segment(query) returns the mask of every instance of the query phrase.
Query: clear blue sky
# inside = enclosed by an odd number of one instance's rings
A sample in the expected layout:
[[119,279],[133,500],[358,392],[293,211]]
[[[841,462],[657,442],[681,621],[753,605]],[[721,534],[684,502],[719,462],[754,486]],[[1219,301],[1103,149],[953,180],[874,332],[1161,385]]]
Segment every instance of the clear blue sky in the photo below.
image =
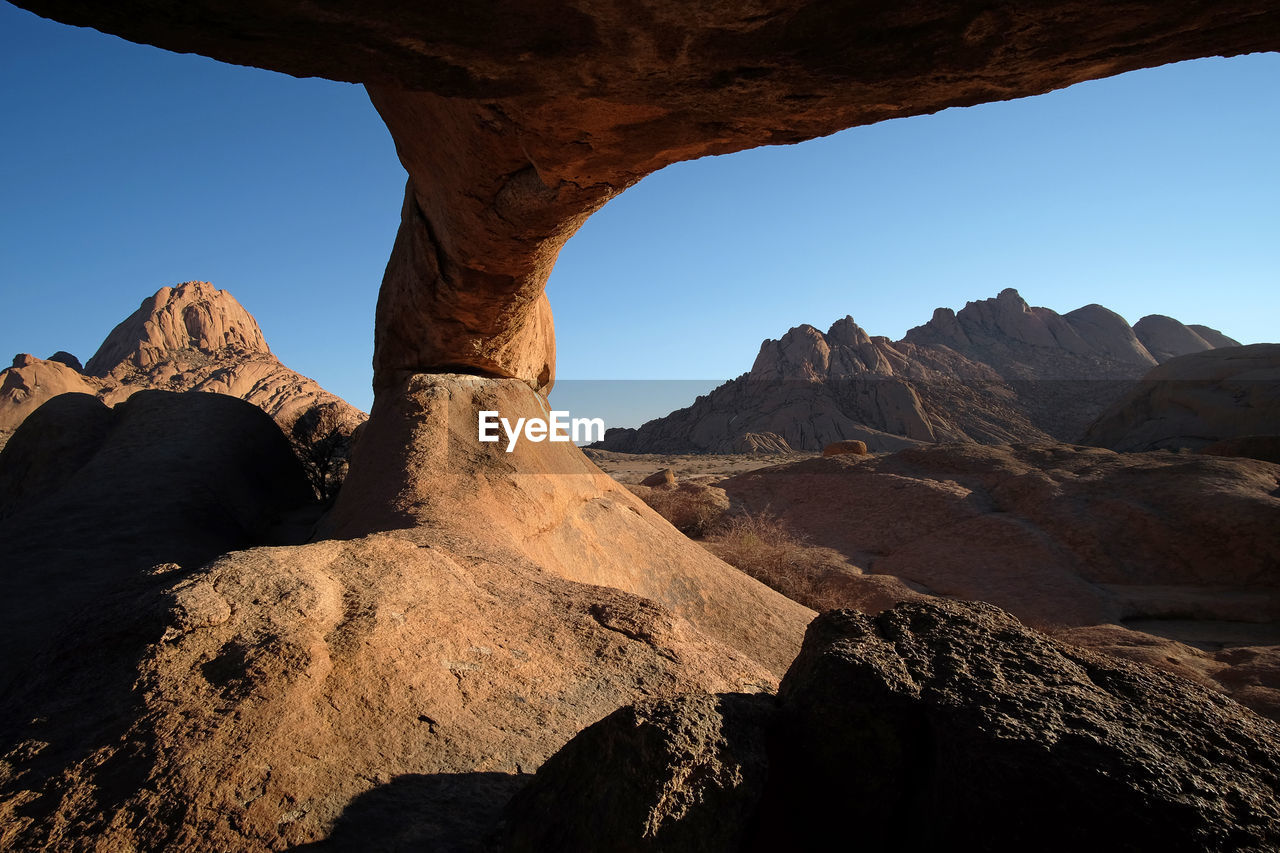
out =
[[[762,340],[805,322],[823,328],[848,313],[871,333],[897,338],[941,305],[955,308],[1015,286],[1029,302],[1064,312],[1097,301],[1133,321],[1151,312],[1212,326],[1247,343],[1280,339],[1280,54],[1208,59],[1092,82],[1047,95],[859,128],[797,146],[761,149],[671,166],[627,191],[589,221],[565,248],[549,288],[557,325],[561,379],[725,379],[748,370]],[[367,410],[375,296],[396,228],[404,178],[388,135],[360,87],[224,65],[55,24],[0,2],[0,306],[0,355],[67,349],[85,361],[114,325],[160,286],[198,278],[230,290],[257,318],[282,361]]]

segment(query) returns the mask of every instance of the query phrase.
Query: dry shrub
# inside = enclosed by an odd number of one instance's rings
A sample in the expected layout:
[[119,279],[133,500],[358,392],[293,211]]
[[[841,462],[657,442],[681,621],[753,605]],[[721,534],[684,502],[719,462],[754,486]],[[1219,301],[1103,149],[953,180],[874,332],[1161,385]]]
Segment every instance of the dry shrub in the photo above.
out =
[[792,600],[818,611],[857,605],[848,578],[831,565],[824,549],[811,547],[804,538],[771,512],[730,514],[728,497],[722,489],[694,483],[682,483],[676,487],[626,486],[679,530],[694,539],[719,558]]
[[829,609],[840,604],[831,600],[833,590],[828,582],[831,570],[822,552],[809,546],[803,536],[795,532],[783,521],[770,512],[746,513],[725,517],[715,531],[701,543],[719,558],[789,598],[816,610]]
[[668,487],[653,488],[633,485],[627,487],[681,532],[692,538],[700,538],[712,532],[720,523],[728,509],[728,499],[723,490],[692,483],[683,483],[674,488]]

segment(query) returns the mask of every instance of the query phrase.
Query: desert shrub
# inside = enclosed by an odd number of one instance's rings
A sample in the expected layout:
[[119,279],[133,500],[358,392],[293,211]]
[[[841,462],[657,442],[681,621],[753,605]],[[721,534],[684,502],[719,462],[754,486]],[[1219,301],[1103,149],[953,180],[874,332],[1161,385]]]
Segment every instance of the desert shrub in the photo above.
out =
[[849,594],[822,550],[814,547],[771,512],[729,514],[729,500],[723,490],[694,483],[683,483],[674,488],[628,485],[629,489],[683,533],[695,539],[712,554],[792,600],[819,611],[850,605]]
[[729,501],[723,490],[694,483],[683,483],[674,488],[668,487],[651,488],[642,486],[629,486],[628,488],[681,532],[692,538],[704,537],[716,529],[727,511]]
[[712,534],[701,543],[719,558],[789,598],[816,610],[824,610],[844,604],[833,598],[834,590],[829,582],[832,572],[822,551],[810,546],[803,536],[795,532],[781,519],[769,512],[726,515]]
[[334,497],[346,476],[351,446],[352,432],[344,420],[343,408],[337,402],[317,404],[299,416],[287,434],[291,446],[303,465],[317,498],[326,501]]

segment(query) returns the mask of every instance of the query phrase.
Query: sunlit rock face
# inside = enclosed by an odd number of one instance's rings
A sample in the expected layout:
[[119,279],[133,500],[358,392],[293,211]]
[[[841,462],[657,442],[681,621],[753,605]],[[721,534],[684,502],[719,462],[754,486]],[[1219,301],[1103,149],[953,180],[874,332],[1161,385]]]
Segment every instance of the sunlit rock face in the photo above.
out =
[[762,0],[738,3],[607,0],[592,4],[506,0],[484,4],[427,4],[397,0],[326,4],[206,0],[161,7],[136,0],[107,4],[75,0],[24,0],[17,5],[67,23],[87,25],[137,41],[293,74],[366,83],[410,175],[402,222],[379,302],[375,364],[380,386],[391,372],[455,370],[518,378],[545,390],[554,380],[554,339],[543,287],[559,249],[587,216],[618,192],[654,170],[677,161],[768,144],[792,143],[857,125],[956,106],[1031,95],[1090,79],[1183,59],[1280,49],[1280,9],[1262,0],[1112,6],[1068,0],[1049,2],[868,4]]

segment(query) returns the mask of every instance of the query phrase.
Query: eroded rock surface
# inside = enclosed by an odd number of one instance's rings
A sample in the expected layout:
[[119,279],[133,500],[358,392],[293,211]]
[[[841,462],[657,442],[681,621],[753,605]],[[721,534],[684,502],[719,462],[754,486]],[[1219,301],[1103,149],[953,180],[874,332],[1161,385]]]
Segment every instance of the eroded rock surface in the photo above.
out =
[[1216,693],[1164,673],[1056,643],[986,604],[942,602],[901,606],[874,618],[848,610],[824,614],[809,627],[804,648],[780,687],[781,719],[774,763],[770,767],[772,830],[803,848],[853,826],[870,849],[928,850],[950,845],[986,850],[1078,850],[1101,844],[1113,850],[1265,850],[1280,842],[1280,789],[1276,745],[1280,728]]
[[87,364],[85,373],[103,377],[128,366],[145,371],[173,355],[192,350],[207,354],[226,349],[243,353],[269,353],[269,349],[255,320],[234,298],[204,282],[189,282],[174,288],[164,287],[143,302],[137,310],[113,329]]
[[[99,606],[116,631],[91,637],[126,665],[104,671],[41,673],[3,698],[5,765],[0,780],[0,845],[10,849],[97,850],[107,848],[266,851],[332,836],[337,849],[483,849],[505,801],[541,763],[575,733],[627,703],[693,691],[732,692],[770,690],[776,678],[740,653],[716,642],[664,608],[622,592],[560,580],[524,560],[494,560],[381,534],[361,539],[229,553],[205,568],[143,578],[104,597]],[[93,726],[65,718],[93,707]]]
[[733,851],[751,848],[754,814],[765,785],[768,766],[767,733],[776,711],[770,695],[707,694],[682,696],[625,707],[577,735],[539,769],[533,782],[516,796],[505,810],[507,851],[672,851],[681,850]]

